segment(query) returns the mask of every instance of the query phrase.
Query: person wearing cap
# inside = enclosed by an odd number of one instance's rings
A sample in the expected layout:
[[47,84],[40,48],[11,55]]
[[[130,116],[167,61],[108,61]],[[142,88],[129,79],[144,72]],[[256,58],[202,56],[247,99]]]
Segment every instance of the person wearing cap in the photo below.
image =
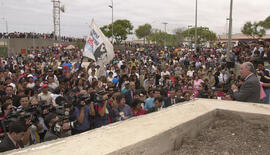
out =
[[48,91],[48,84],[43,84],[41,87],[41,93],[37,96],[41,99],[39,100],[44,100],[48,102],[46,103],[52,104],[53,102],[52,101],[51,92]]

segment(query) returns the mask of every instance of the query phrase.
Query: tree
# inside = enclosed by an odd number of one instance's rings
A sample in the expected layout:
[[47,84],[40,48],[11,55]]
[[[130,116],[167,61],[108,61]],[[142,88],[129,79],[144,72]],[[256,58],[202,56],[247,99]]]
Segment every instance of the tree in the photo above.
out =
[[[117,43],[121,43],[122,41],[127,39],[127,35],[132,34],[133,26],[129,20],[123,19],[125,20],[116,20],[113,24],[113,29],[114,39],[115,39]],[[110,25],[105,25],[99,29],[101,29],[101,30],[104,34],[106,36],[109,38],[113,37],[112,36],[112,24],[108,24]]]
[[262,22],[258,22],[258,23],[256,22],[252,23],[249,21],[250,22],[246,22],[243,27],[241,31],[244,34],[248,36],[250,36],[254,38],[255,39],[256,39],[260,38],[264,36],[266,32],[264,28],[262,26]]
[[145,43],[146,37],[147,37],[151,34],[152,26],[149,24],[145,24],[140,26],[139,26],[137,30],[136,28],[135,34],[136,32],[136,36],[140,39],[143,38],[144,40],[144,45]]
[[261,21],[259,22],[262,27],[266,29],[270,29],[270,16],[269,16],[263,21]]
[[[210,28],[204,27],[198,27],[197,30],[198,38],[197,42],[200,43],[203,41],[215,41],[217,38],[216,33],[213,32],[208,29]],[[183,32],[185,37],[188,37],[192,40],[196,39],[195,38],[195,28],[190,28],[192,29],[188,29]]]
[[174,35],[175,41],[179,43],[184,41],[185,37],[184,32],[185,32],[185,28],[178,28],[174,30]]
[[176,40],[174,36],[174,35],[166,33],[167,32],[163,32],[159,30],[153,30],[152,32],[147,39],[148,40],[149,40],[157,44],[162,45],[166,45],[173,46],[177,44]]

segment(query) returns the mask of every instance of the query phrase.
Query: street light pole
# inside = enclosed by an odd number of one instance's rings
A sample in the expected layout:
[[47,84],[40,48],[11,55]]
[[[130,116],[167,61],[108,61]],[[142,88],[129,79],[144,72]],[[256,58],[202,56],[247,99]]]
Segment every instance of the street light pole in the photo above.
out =
[[[169,23],[166,22],[161,23],[164,24],[165,28],[165,33],[167,33],[167,29],[166,31],[167,27],[167,24]],[[166,42],[167,41],[165,37],[165,45],[165,47],[167,43]]]
[[109,6],[112,10],[112,43],[113,45],[114,37],[114,33],[113,31],[114,29],[113,30],[114,26],[113,28],[114,23],[113,25],[114,19],[114,7],[113,0],[111,0],[112,5],[109,5]]
[[167,32],[166,28],[167,30],[167,24],[169,23],[165,22],[161,24],[164,24],[165,28],[165,33],[167,33]]
[[230,3],[230,12],[229,23],[229,27],[228,42],[227,53],[226,54],[228,59],[229,53],[232,49],[232,14],[233,4],[233,0],[231,0]]
[[197,9],[198,1],[196,0],[195,14],[195,54],[197,51],[197,41],[198,37],[197,26]]
[[190,43],[191,39],[190,34],[190,29],[192,26],[193,25],[188,25],[188,38],[189,46],[190,48]]

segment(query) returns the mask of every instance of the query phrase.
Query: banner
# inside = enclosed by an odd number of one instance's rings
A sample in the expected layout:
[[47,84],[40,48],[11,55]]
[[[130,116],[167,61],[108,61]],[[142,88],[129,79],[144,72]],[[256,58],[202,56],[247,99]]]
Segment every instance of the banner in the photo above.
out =
[[106,37],[95,23],[93,19],[92,22],[90,26],[90,33],[86,40],[85,48],[84,49],[83,56],[87,57],[95,61],[97,66],[98,64],[101,68],[101,72],[103,67],[104,70],[104,66],[110,62],[114,57],[114,53],[113,46],[107,37]]

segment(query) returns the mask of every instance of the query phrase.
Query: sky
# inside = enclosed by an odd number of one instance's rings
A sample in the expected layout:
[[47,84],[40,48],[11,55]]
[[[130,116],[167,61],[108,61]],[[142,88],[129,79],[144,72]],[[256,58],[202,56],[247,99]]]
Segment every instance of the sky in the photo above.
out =
[[[165,26],[161,23],[167,22],[167,32],[172,33],[174,29],[182,27],[186,28],[190,25],[195,26],[195,0],[113,0],[114,4],[114,20],[121,19],[127,19],[131,21],[135,29],[140,25],[147,23],[151,24],[153,28],[164,30]],[[0,0],[0,32],[6,31],[6,25],[4,21],[7,20],[9,32],[24,32],[51,33],[53,30],[53,19],[52,4],[51,0]],[[66,12],[61,14],[61,34],[66,36],[79,37],[87,36],[89,32],[89,25],[93,17],[98,26],[102,27],[104,25],[110,24],[112,20],[112,10],[107,6],[111,4],[111,0],[61,0],[61,4],[65,6]],[[222,34],[226,33],[229,24],[226,20],[229,16],[230,0],[198,0],[198,26],[206,26],[218,34]],[[269,7],[270,5],[270,0],[234,0],[233,5],[233,33],[237,33],[241,32],[241,27],[248,21],[256,21],[263,20],[270,15]],[[129,39],[137,39],[133,34]]]

